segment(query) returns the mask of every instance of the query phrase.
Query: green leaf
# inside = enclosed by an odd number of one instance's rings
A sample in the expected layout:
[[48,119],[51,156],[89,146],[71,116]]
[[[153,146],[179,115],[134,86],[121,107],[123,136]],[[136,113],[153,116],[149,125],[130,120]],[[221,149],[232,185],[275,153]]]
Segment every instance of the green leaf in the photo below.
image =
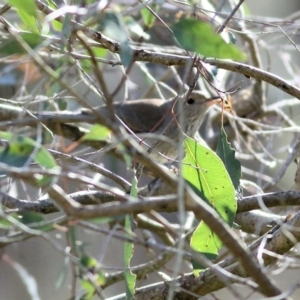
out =
[[[31,154],[35,148],[31,145],[24,145],[15,143],[7,146],[4,148],[0,149],[0,162],[13,167],[22,167],[26,164],[30,164],[32,162],[33,158],[32,159]],[[7,173],[5,172],[0,171],[1,176]]]
[[108,140],[111,131],[106,127],[98,124],[96,124],[91,128],[89,132],[84,135],[81,139],[81,141],[86,140],[100,141],[104,141]]
[[94,284],[87,280],[81,280],[81,285],[82,289],[83,289],[87,292],[82,299],[88,300],[93,299],[94,294],[95,292],[95,288]]
[[[134,293],[136,281],[136,275],[133,274],[130,269],[130,262],[133,255],[134,247],[132,242],[125,242],[124,245],[124,260],[125,274],[126,294],[126,298],[129,299],[134,299]],[[132,216],[126,214],[125,219],[125,229],[127,233],[126,236],[131,238],[131,234],[128,233],[131,232]]]
[[[0,139],[8,141],[5,147],[0,148],[0,162],[8,165],[9,166],[18,167],[20,168],[24,166],[29,164],[34,161],[41,167],[47,169],[51,169],[57,167],[57,163],[53,157],[48,151],[48,150],[40,145],[30,138],[22,136],[15,136],[11,133],[7,132],[0,132]],[[52,180],[51,176],[44,175],[36,182],[40,185],[46,185]],[[0,172],[0,174],[7,174],[4,172]]]
[[53,20],[52,23],[53,27],[57,32],[61,32],[62,31],[63,25],[62,23],[56,20]]
[[95,56],[95,57],[99,58],[103,58],[108,54],[108,50],[103,48],[97,47],[93,47],[92,49]]
[[39,31],[37,20],[38,18],[38,13],[35,1],[33,0],[21,0],[23,1],[17,0],[6,0],[9,4],[17,9],[17,13],[24,24],[27,28],[28,29],[33,32],[38,33]]
[[185,143],[186,156],[183,162],[183,176],[192,186],[201,197],[217,210],[223,219],[231,226],[234,219],[237,205],[236,203],[235,190],[230,177],[222,161],[213,151],[190,138],[186,138]]
[[119,219],[119,217],[100,217],[102,218],[97,218],[89,219],[89,223],[90,222],[94,224],[106,224],[112,221],[115,221]]
[[[9,217],[15,219],[19,222],[38,230],[45,231],[53,230],[53,224],[52,224],[45,222],[44,216],[43,214],[31,211],[22,211],[21,213],[15,214],[10,214]],[[0,218],[0,228],[3,229],[9,229],[16,226],[12,224],[12,222],[5,218]]]
[[[202,221],[201,221],[196,228],[191,237],[190,244],[191,248],[205,256],[207,259],[212,260],[216,259],[218,255],[218,252],[223,246],[222,242],[214,232]],[[192,260],[192,263],[195,276],[198,276],[200,270],[202,270],[206,268],[197,261]]]
[[223,126],[221,129],[221,133],[219,138],[218,141],[216,152],[223,162],[231,178],[233,184],[236,190],[239,189],[241,176],[242,174],[240,161],[235,158],[235,152],[233,148],[231,148],[229,141],[228,143],[226,132],[225,133]]
[[[209,203],[219,214],[222,219],[228,224],[232,226],[235,216],[237,204],[236,203],[235,190],[228,173],[221,159],[211,150],[198,143],[194,140],[190,138],[186,138],[185,143],[186,156],[183,162],[183,176],[201,198]],[[194,250],[200,252],[210,259],[216,256],[219,250],[223,245],[217,236],[206,224],[201,221],[192,236],[190,244]]]
[[[103,285],[105,282],[105,276],[102,270],[101,266],[95,258],[91,256],[86,255],[82,255],[80,259],[80,264],[86,269],[93,275],[93,282],[94,282],[99,286]],[[90,288],[89,284],[88,286],[87,284],[88,289]],[[83,270],[85,274],[86,271],[87,270]]]
[[55,160],[51,154],[46,148],[42,147],[40,147],[38,152],[35,158],[35,162],[39,164],[41,166],[47,169],[51,169],[57,166],[56,160]]
[[30,211],[25,211],[20,214],[19,221],[23,223],[24,224],[28,224],[26,225],[33,223],[43,222],[45,221],[44,216],[40,213],[38,213]]
[[[8,229],[12,228],[12,225],[10,221],[3,217],[0,217],[0,229],[4,229],[8,230]],[[16,219],[20,218],[19,217],[19,215],[15,213],[13,214],[11,214],[10,217],[12,217]]]
[[12,6],[16,8],[20,11],[26,12],[28,14],[34,16],[32,17],[36,17],[37,9],[36,4],[34,0],[21,0],[23,1],[17,0],[7,0],[8,3]]
[[[53,27],[56,31],[61,32],[63,25],[62,23],[56,20],[53,20],[52,23]],[[48,2],[49,7],[53,9],[53,10],[57,10],[58,8],[55,2],[51,0],[46,1]]]
[[28,226],[32,227],[37,230],[40,230],[45,232],[51,230],[53,230],[53,225],[48,223],[48,225],[46,222],[43,214],[31,211],[24,211],[22,212],[21,212],[18,218],[18,221]]
[[47,0],[47,2],[50,8],[57,9],[58,8],[55,0]]
[[214,33],[213,27],[208,23],[191,18],[187,18],[179,21],[172,25],[171,28],[173,30],[174,36],[179,43],[184,49],[192,51],[200,54],[206,57],[211,57],[225,59],[231,59],[235,60],[242,61],[246,59],[246,55],[236,46],[232,44],[228,44],[222,39],[220,35]]
[[[132,242],[126,241],[124,243],[124,260],[125,274],[126,294],[126,298],[129,299],[134,299],[136,280],[136,275],[133,274],[130,269],[130,264],[133,254],[134,250],[134,246]],[[133,219],[131,215],[126,215],[125,218],[125,236],[131,239],[132,235]],[[132,185],[130,195],[135,198],[137,198],[137,179],[134,175],[134,177],[132,181]]]
[[[16,39],[14,37],[10,37],[9,39],[3,41],[0,46],[0,54],[5,54],[9,55],[14,54],[22,54],[26,53],[26,52]],[[22,33],[18,35],[23,39],[23,41],[26,43],[32,48],[38,47],[44,40],[44,39],[41,35],[33,33]]]
[[134,197],[133,198],[137,199],[138,195],[138,190],[137,185],[138,181],[137,183],[137,178],[134,176],[132,180],[131,187],[130,196]]
[[144,22],[146,26],[150,28],[154,25],[156,18],[154,14],[147,8],[146,7],[142,9],[141,8],[140,12],[142,16]]
[[87,255],[83,255],[82,257],[81,255],[80,261],[81,265],[88,269],[93,269],[98,268],[99,265],[96,259],[93,257]]

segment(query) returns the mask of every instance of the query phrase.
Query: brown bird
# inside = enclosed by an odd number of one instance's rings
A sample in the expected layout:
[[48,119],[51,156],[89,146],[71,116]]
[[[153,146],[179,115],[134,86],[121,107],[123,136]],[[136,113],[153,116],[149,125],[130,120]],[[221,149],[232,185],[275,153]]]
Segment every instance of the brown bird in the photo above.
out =
[[[190,137],[194,137],[202,122],[205,114],[208,110],[210,106],[221,101],[220,97],[207,97],[204,93],[194,91],[188,96],[177,97],[171,100],[167,101],[160,99],[149,99],[133,100],[121,103],[113,103],[115,113],[127,127],[128,131],[137,135],[140,139],[140,143],[144,149],[148,151],[153,159],[161,164],[177,158],[179,149],[179,136],[183,133]],[[108,111],[106,106],[101,106],[95,110],[103,116],[109,116]],[[93,114],[92,110],[84,109],[81,113],[89,115]],[[183,114],[183,122],[180,126],[180,113]]]

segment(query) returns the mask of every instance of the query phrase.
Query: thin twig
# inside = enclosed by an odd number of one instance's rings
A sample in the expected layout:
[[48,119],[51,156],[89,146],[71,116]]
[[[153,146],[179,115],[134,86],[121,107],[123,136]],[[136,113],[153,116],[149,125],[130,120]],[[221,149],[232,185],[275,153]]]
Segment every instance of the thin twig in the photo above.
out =
[[85,160],[75,156],[66,154],[58,151],[48,149],[48,150],[54,157],[59,158],[65,161],[67,161],[78,164],[80,163],[81,164],[85,167],[108,178],[110,179],[122,187],[126,193],[129,193],[131,188],[131,184],[123,178],[120,176],[114,173],[103,167],[91,162]]
[[230,14],[226,19],[222,25],[217,32],[218,34],[223,32],[222,31],[224,30],[228,23],[232,18],[242,4],[243,4],[244,0],[240,0],[234,8]]

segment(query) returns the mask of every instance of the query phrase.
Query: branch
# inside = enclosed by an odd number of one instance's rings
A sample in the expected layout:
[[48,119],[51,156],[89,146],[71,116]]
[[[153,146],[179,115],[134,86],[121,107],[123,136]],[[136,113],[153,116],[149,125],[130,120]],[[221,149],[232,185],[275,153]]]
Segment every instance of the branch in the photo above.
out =
[[85,160],[75,156],[66,154],[58,151],[48,149],[49,152],[56,158],[58,158],[64,161],[70,162],[72,163],[79,164],[79,163],[84,167],[95,172],[96,173],[100,174],[113,181],[117,184],[121,186],[126,193],[129,193],[131,188],[131,184],[123,178],[122,177],[99,165]]
[[237,212],[239,213],[253,210],[258,209],[263,209],[267,207],[269,208],[273,207],[282,206],[286,207],[287,206],[296,206],[300,205],[300,192],[292,191],[288,191],[286,192],[277,192],[264,194],[260,195],[244,197],[243,200],[238,202],[238,207]]
[[[285,80],[275,75],[257,68],[245,64],[223,60],[210,58],[208,58],[204,61],[219,68],[243,74],[243,75],[267,82],[273,85],[287,93],[299,99],[300,101],[300,89],[290,84]],[[150,62],[156,64],[162,64],[168,66],[176,65],[180,66],[184,66],[191,63],[192,59],[192,56],[188,56],[172,54],[173,55],[168,54],[153,52],[141,49],[135,49],[133,52],[133,61],[139,61]],[[120,53],[121,48],[119,43],[94,30],[88,28],[83,25],[73,21],[69,22],[78,30],[80,30],[86,34],[100,45],[100,47],[107,49],[113,53]],[[42,3],[41,1],[37,0],[36,3],[41,11],[46,14],[50,14],[54,12],[51,8]],[[57,17],[56,20],[64,23],[64,17]],[[184,53],[183,49],[181,53]]]
[[[176,212],[178,203],[177,196],[168,196],[143,198],[136,202],[130,202],[120,203],[118,198],[113,193],[98,191],[86,191],[74,193],[69,195],[73,200],[83,205],[93,205],[93,217],[100,217],[104,215],[109,216],[115,216],[124,212],[137,214],[148,213],[152,210],[159,212]],[[285,219],[285,217],[259,211],[251,212],[249,211],[260,209],[260,199],[266,207],[289,206],[296,206],[300,205],[300,192],[291,191],[287,192],[282,192],[246,197],[242,200],[238,201],[237,214],[235,221],[240,226],[242,231],[258,235],[264,234],[272,227],[279,223],[280,225]],[[26,200],[22,200],[14,198],[4,193],[0,193],[2,205],[11,209],[16,209],[19,211],[28,210],[46,214],[54,213],[59,211],[58,207],[54,205],[50,199],[41,199],[35,202]],[[194,209],[187,205],[185,209],[190,212]],[[155,228],[155,232],[159,230]],[[102,212],[100,215],[98,212]]]
[[254,67],[252,66],[240,63],[217,59],[207,58],[205,62],[218,67],[224,69],[242,74],[248,77],[250,77],[267,82],[268,83],[295,97],[300,100],[300,89],[293,85],[292,85],[287,81],[280,77],[273,74]]
[[[229,226],[223,221],[215,210],[197,196],[190,187],[185,186],[185,192],[184,197],[186,205],[191,207],[197,217],[204,221],[219,238],[230,251],[241,263],[244,268],[259,286],[260,291],[267,296],[273,296],[280,295],[281,292],[261,268],[259,264],[254,260],[251,254],[235,233],[231,231]],[[70,217],[76,219],[87,219],[103,216],[107,217],[105,206],[107,204],[101,205],[102,210],[92,207],[76,207],[72,205],[73,200],[57,185],[52,185],[47,192],[51,197],[65,212]],[[117,215],[129,213],[130,212],[124,211],[124,205],[119,203],[118,207],[113,207],[110,211],[110,215]],[[175,188],[179,182],[177,178],[166,172],[164,176],[168,179],[170,184]]]
[[[52,200],[48,199],[41,199],[37,201],[23,200],[18,199],[10,196],[0,191],[1,204],[6,207],[10,209],[17,209],[18,212],[25,211],[32,211],[44,214],[48,214],[53,213],[60,211],[58,207],[54,205]],[[87,191],[83,192],[77,192],[69,195],[73,200],[82,205],[92,205],[109,202],[116,200],[115,195],[111,193],[107,192],[97,191]]]
[[[194,293],[199,297],[218,290],[225,287],[224,283],[209,269],[201,273],[199,277],[196,277],[192,274],[179,277],[168,284],[165,282],[160,283],[138,289],[135,296],[135,300],[144,299],[155,292],[156,298],[158,300],[165,300],[165,295],[168,295],[168,291],[171,284],[178,286],[177,291],[173,299],[192,299],[190,294],[185,291]],[[300,231],[296,229],[300,227],[300,214],[299,212],[276,231],[272,230],[249,246],[253,256],[259,255],[260,257],[263,252],[263,263],[265,267],[275,262],[279,257],[275,255],[270,255],[270,253],[279,254],[283,254],[290,250],[300,239]],[[241,270],[241,269],[236,263],[237,260],[234,256],[218,264],[222,268],[226,268],[231,274],[245,278],[249,275]],[[262,242],[267,239],[265,246],[261,250],[260,246]],[[117,299],[124,299],[120,294]],[[281,299],[285,299],[286,295],[278,298]],[[267,237],[271,237],[268,240]]]

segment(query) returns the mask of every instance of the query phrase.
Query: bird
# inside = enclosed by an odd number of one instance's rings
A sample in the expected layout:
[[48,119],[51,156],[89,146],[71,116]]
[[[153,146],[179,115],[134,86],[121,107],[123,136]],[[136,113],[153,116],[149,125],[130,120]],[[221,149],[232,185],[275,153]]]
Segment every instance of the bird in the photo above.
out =
[[[166,101],[162,99],[149,99],[131,100],[124,102],[117,102],[113,103],[114,112],[115,114],[128,131],[139,138],[139,142],[145,150],[149,153],[151,158],[159,163],[165,163],[169,161],[174,160],[178,157],[180,147],[179,142],[179,138],[181,134],[193,138],[197,132],[202,122],[207,111],[213,105],[222,101],[219,96],[213,97],[209,97],[204,93],[200,91],[194,91],[188,95],[185,94]],[[93,110],[87,109],[82,109],[80,113],[90,116],[96,112],[103,116],[109,116],[109,112],[107,106],[103,105]],[[183,114],[183,123],[181,124],[180,112]]]

